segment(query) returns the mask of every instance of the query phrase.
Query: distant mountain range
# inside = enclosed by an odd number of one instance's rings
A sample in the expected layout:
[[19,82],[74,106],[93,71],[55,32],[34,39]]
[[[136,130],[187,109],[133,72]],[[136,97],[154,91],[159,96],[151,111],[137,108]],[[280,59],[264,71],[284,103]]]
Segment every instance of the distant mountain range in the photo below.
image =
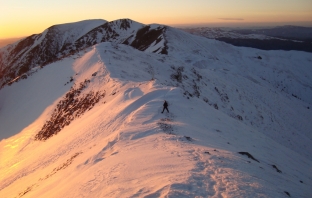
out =
[[[30,36],[0,49],[0,197],[42,197],[46,198],[99,197],[244,197],[248,198],[295,197],[311,198],[312,174],[311,170],[312,164],[312,58],[311,53],[302,51],[262,50],[246,47],[238,47],[216,40],[222,37],[270,41],[274,38],[284,43],[285,39],[259,34],[246,35],[229,30],[207,29],[206,33],[215,39],[210,39],[160,24],[144,24],[128,19],[109,21],[103,20],[89,20],[52,26],[41,33]],[[162,112],[165,99],[169,105],[169,111]],[[195,33],[201,33],[201,29],[196,29]]]
[[183,30],[193,34],[199,35],[207,38],[211,38],[222,41],[237,46],[246,47],[250,47],[265,50],[296,50],[301,51],[312,52],[312,27],[286,26],[279,27],[250,29],[226,28],[211,28],[207,27],[189,28],[184,28]]

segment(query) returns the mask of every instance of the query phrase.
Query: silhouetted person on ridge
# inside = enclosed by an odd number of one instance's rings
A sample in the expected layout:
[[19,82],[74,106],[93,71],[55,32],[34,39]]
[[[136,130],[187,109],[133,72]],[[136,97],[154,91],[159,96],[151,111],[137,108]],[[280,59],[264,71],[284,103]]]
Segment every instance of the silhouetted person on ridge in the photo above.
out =
[[166,109],[169,114],[168,105],[168,104],[166,100],[164,100],[163,109],[161,113],[163,113],[165,109]]

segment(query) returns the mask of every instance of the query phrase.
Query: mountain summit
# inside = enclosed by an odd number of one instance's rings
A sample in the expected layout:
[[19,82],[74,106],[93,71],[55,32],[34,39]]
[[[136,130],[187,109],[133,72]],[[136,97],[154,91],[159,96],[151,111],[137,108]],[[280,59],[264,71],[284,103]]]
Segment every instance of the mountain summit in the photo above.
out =
[[[312,82],[311,53],[294,51],[268,51],[232,46],[222,42],[198,36],[167,26],[155,24],[145,25],[126,18],[117,21],[91,20],[52,26],[40,34],[31,36],[13,44],[0,49],[1,88],[0,93],[0,197],[311,197],[312,138],[311,131]],[[164,100],[168,101],[170,113],[161,113]]]
[[26,78],[31,73],[33,69],[39,66],[42,67],[48,64],[61,59],[93,45],[103,42],[122,43],[133,47],[142,51],[151,51],[158,53],[167,54],[165,38],[162,36],[165,30],[165,27],[160,25],[144,25],[128,19],[115,20],[117,21],[108,22],[101,20],[89,20],[73,23],[52,26],[40,34],[30,36],[20,41],[5,47],[0,50],[0,87],[10,84],[21,78]]

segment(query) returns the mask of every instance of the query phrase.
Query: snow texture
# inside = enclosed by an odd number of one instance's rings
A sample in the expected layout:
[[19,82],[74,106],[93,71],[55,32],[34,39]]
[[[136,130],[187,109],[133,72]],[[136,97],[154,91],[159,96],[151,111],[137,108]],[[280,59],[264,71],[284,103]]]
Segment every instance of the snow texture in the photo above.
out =
[[[161,35],[161,42],[167,41],[168,54],[151,53],[158,49],[154,42],[146,51],[140,51],[128,45],[111,42],[102,42],[47,65],[26,79],[3,87],[0,92],[0,197],[262,197],[312,197],[312,122],[312,80],[311,53],[292,51],[265,51],[248,48],[239,48],[217,41],[196,36],[167,26],[165,34]],[[81,92],[81,97],[90,92],[105,92],[105,96],[91,108],[75,119],[55,135],[43,141],[36,140],[35,137],[50,118],[59,103],[72,88],[89,79],[91,81]],[[161,113],[164,100],[168,101],[170,113]],[[66,32],[68,25],[61,25],[62,32]],[[150,25],[151,30],[161,26]]]

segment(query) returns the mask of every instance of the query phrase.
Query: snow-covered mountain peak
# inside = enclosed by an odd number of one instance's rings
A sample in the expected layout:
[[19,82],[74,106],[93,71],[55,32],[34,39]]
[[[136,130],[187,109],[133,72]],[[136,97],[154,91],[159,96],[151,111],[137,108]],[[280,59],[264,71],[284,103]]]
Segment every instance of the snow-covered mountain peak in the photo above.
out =
[[[309,169],[312,165],[311,108],[311,54],[303,52],[267,51],[236,47],[217,41],[195,36],[168,26],[156,25],[145,25],[126,19],[106,23],[94,28],[59,52],[59,57],[35,71],[24,79],[3,87],[0,92],[0,197],[288,197],[311,197],[312,176]],[[169,112],[162,113],[164,99],[169,103]]]
[[[107,23],[107,21],[102,19],[91,19],[87,20],[84,20],[76,22],[67,23],[54,25],[49,28],[57,28],[58,30],[63,32],[70,31],[78,30],[84,27],[87,29],[91,29],[95,27],[97,27],[105,23]],[[86,32],[81,32],[83,33],[88,33]],[[82,31],[78,31],[80,32]],[[89,28],[90,27],[92,28]]]
[[52,26],[40,34],[28,37],[14,45],[0,50],[0,66],[1,76],[0,86],[2,87],[13,83],[30,75],[31,75],[33,69],[39,67],[43,67],[48,64],[73,54],[99,43],[104,42],[122,43],[133,47],[142,51],[147,51],[153,53],[161,53],[166,54],[167,50],[166,41],[164,37],[165,27],[161,26],[157,26],[150,27],[128,19],[121,19],[110,22],[106,22],[103,20],[89,20],[73,23]]
[[119,20],[115,20],[108,23],[109,24],[118,26],[117,27],[117,29],[123,30],[127,30],[127,29],[132,27],[133,28],[138,29],[136,28],[140,28],[144,25],[140,23],[132,20],[130,19],[117,19]]
[[107,23],[107,21],[100,19],[96,19],[92,20],[87,20],[71,23],[69,23],[57,25],[52,26],[48,28],[48,31],[52,31],[55,35],[52,35],[58,37],[60,34],[63,38],[63,42],[66,43],[71,43],[75,41],[87,33],[91,30],[105,23]]

